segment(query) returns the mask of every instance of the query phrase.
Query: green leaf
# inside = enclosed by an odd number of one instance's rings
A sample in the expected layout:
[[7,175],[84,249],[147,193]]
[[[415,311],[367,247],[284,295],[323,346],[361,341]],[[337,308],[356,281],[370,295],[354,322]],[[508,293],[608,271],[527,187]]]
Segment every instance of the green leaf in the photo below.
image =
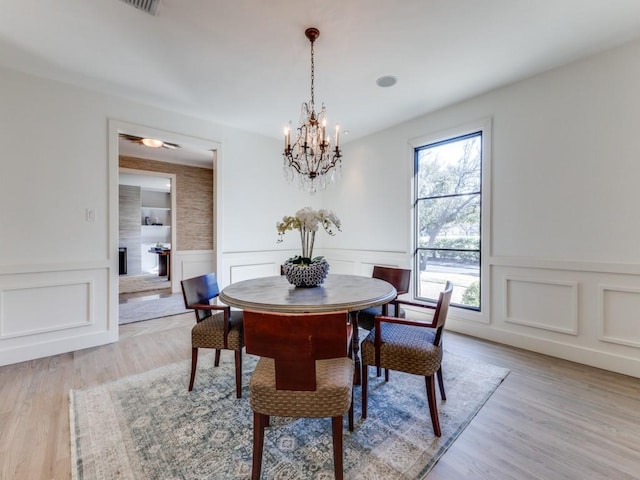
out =
[[309,257],[296,256],[290,259],[291,263],[295,264],[296,265],[308,265],[313,262],[312,261]]

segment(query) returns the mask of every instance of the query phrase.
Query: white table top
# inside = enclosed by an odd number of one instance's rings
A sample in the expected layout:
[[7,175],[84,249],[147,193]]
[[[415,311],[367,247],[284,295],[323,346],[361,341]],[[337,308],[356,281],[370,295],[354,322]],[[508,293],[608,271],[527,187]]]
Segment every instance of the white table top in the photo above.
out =
[[252,279],[234,283],[224,288],[220,294],[219,299],[225,304],[242,309],[288,313],[301,313],[326,312],[342,310],[355,311],[387,303],[395,298],[397,294],[396,289],[392,285],[385,281],[368,277],[352,275],[329,274],[321,286],[308,288],[292,286],[283,275]]

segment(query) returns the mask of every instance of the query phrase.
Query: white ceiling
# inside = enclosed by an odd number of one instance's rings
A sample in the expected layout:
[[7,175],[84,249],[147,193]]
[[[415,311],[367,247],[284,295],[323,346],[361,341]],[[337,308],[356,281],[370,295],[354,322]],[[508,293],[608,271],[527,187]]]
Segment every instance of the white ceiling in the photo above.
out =
[[[279,139],[285,123],[298,121],[300,103],[310,98],[310,52],[304,29],[315,25],[321,32],[315,46],[315,103],[326,103],[330,126],[337,122],[351,134],[342,141],[363,136],[476,95],[621,44],[640,37],[640,0],[188,0],[162,0],[154,17],[117,0],[0,0],[0,65],[67,82]],[[387,89],[376,86],[376,79],[384,75],[396,75],[399,83]]]

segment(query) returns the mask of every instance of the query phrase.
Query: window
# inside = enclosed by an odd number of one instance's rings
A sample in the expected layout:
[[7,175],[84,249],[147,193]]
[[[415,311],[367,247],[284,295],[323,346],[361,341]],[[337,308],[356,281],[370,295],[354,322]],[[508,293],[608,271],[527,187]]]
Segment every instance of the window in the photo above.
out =
[[414,205],[415,237],[414,267],[415,297],[422,300],[436,301],[447,279],[455,283],[451,304],[461,307],[480,311],[480,288],[482,173],[483,131],[475,131],[464,135],[448,138],[414,148],[415,201]]

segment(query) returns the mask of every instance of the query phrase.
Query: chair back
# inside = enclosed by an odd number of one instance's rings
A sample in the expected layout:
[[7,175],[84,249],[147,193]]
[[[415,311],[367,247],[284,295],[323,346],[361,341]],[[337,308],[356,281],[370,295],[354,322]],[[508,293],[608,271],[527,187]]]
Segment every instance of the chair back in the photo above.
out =
[[393,267],[376,266],[376,265],[373,270],[372,278],[380,279],[386,281],[394,286],[398,295],[408,293],[410,284],[410,276],[411,270]]
[[440,292],[433,319],[433,326],[436,330],[436,334],[434,340],[434,345],[438,346],[441,344],[442,332],[446,321],[453,288],[453,283],[447,280],[444,290]]
[[272,358],[275,364],[276,390],[316,391],[316,360],[347,357],[347,329],[348,311],[324,313],[313,313],[291,314],[244,310],[244,334],[246,353]]
[[[215,273],[209,273],[200,276],[182,280],[181,284],[185,306],[188,309],[193,309],[192,305],[201,304],[210,304],[210,301],[219,295],[219,289]],[[211,310],[194,309],[197,323],[213,315]]]

